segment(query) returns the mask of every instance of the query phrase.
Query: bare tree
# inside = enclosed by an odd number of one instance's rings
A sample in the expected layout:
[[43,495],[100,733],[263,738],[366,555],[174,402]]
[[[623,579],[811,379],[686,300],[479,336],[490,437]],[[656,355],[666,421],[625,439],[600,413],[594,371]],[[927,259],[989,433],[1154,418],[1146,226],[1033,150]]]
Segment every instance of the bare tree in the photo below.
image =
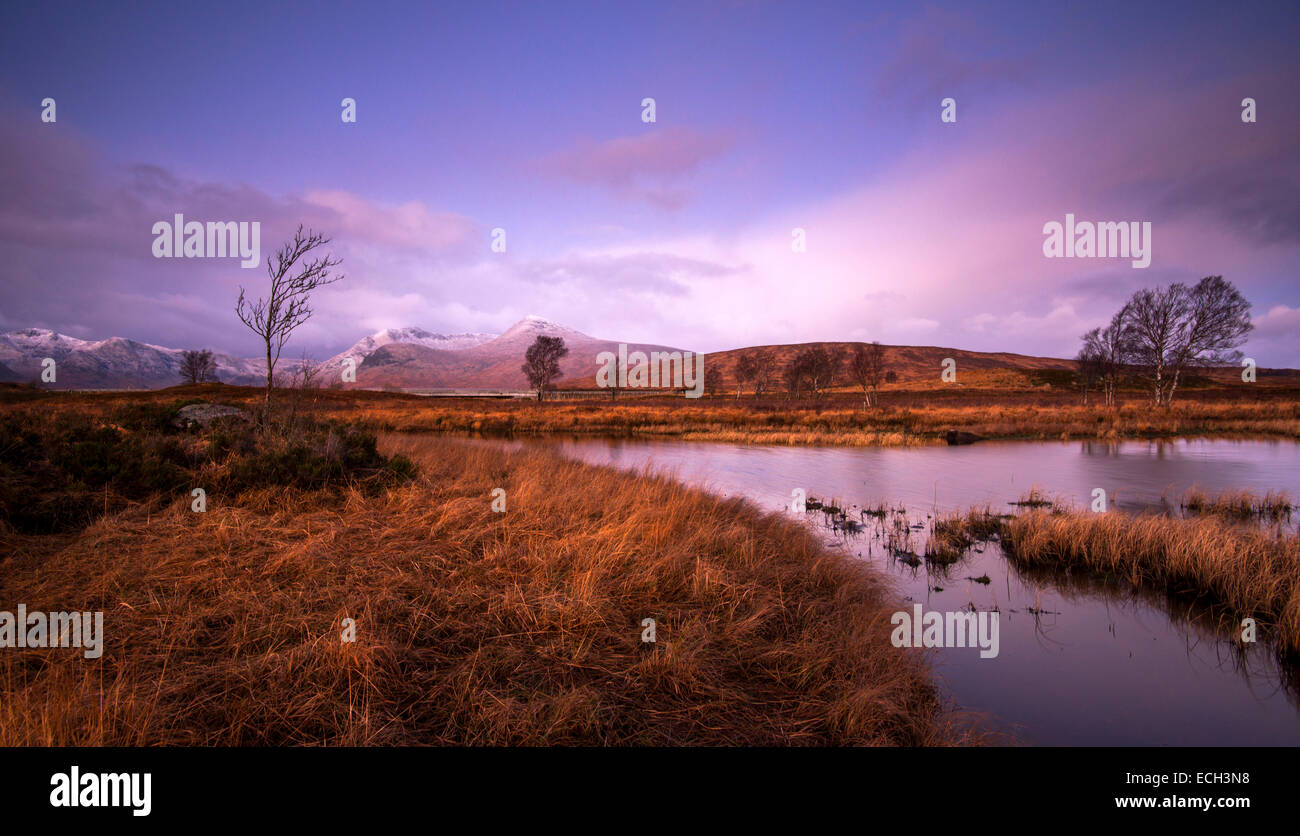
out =
[[1210,276],[1202,279],[1188,291],[1187,317],[1181,326],[1173,353],[1173,379],[1168,389],[1165,402],[1171,404],[1183,371],[1188,368],[1233,365],[1241,361],[1242,353],[1238,350],[1254,327],[1251,321],[1249,303],[1232,283],[1219,276]]
[[216,380],[216,364],[211,350],[206,349],[202,350],[183,350],[179,372],[183,381],[193,384]]
[[721,371],[716,364],[706,364],[704,379],[704,391],[711,396],[715,394],[722,389],[723,383],[723,379]]
[[521,367],[528,379],[531,387],[536,390],[538,402],[542,399],[542,393],[560,374],[559,360],[568,354],[569,350],[561,337],[539,335],[526,351],[525,362]]
[[823,345],[819,344],[802,351],[797,355],[788,374],[794,373],[794,380],[798,385],[806,384],[815,397],[819,397],[834,384],[834,379],[840,368],[842,360],[839,354]]
[[864,407],[878,405],[878,390],[885,374],[884,347],[877,341],[873,341],[870,345],[864,346],[860,344],[856,346],[849,363],[849,375],[862,389],[864,397]]
[[1134,341],[1134,359],[1146,367],[1152,379],[1152,405],[1159,406],[1164,402],[1179,322],[1185,316],[1187,306],[1185,285],[1175,284],[1163,289],[1143,289],[1136,292],[1130,301],[1131,325]]
[[618,392],[620,388],[620,374],[626,374],[626,369],[619,366],[621,366],[618,354],[612,352],[614,364],[612,377],[613,381],[609,388],[611,393],[611,400],[616,400]]
[[[239,319],[263,340],[267,366],[264,408],[269,411],[274,383],[274,371],[284,345],[294,330],[311,317],[310,294],[319,287],[341,280],[343,275],[331,275],[331,270],[341,264],[341,260],[328,256],[304,260],[313,251],[329,243],[331,239],[309,230],[305,233],[300,224],[292,239],[277,251],[273,259],[267,258],[267,270],[270,280],[269,296],[258,299],[256,303],[246,302],[245,289],[241,286],[236,311]],[[290,274],[301,259],[296,273]]]
[[[319,377],[321,366],[315,363],[304,350],[299,360],[293,364],[288,385],[290,392],[291,409],[288,425],[293,426],[300,406],[308,394],[318,389],[320,385]],[[315,399],[313,395],[313,404]]]
[[[1135,361],[1135,333],[1130,324],[1131,310],[1129,305],[1124,306],[1105,328],[1096,328],[1081,336],[1084,344],[1080,351],[1081,374],[1091,374],[1096,382],[1101,384],[1105,406],[1114,406],[1120,378],[1126,366]],[[1087,397],[1085,387],[1085,405]]]
[[793,358],[784,369],[782,374],[788,399],[800,396],[806,384],[806,362],[801,352]]
[[776,384],[777,372],[777,365],[773,352],[768,349],[761,349],[749,355],[753,360],[755,372],[753,379],[755,399],[761,399],[762,395],[773,388]]
[[1085,336],[1085,344],[1079,351],[1075,358],[1079,384],[1083,405],[1088,406],[1090,390],[1101,380],[1101,360],[1095,349],[1089,343],[1086,338],[1101,329],[1096,329]]
[[1129,306],[1134,358],[1147,368],[1152,378],[1152,401],[1155,406],[1170,405],[1183,373],[1188,367],[1218,365],[1235,362],[1241,355],[1237,350],[1253,327],[1250,321],[1249,304],[1234,286],[1219,276],[1209,276],[1190,288],[1178,282],[1163,289],[1143,289],[1134,294]]
[[736,366],[736,398],[739,399],[744,384],[751,382],[755,379],[758,373],[758,363],[752,354],[744,354],[739,359]]

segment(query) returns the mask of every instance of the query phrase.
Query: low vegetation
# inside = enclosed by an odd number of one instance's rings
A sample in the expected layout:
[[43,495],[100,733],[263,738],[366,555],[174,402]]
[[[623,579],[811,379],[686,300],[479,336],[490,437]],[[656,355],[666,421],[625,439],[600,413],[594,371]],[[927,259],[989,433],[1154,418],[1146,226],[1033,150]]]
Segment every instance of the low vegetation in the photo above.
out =
[[[24,440],[21,462],[49,467],[55,494],[79,486],[142,499],[115,504],[57,535],[18,529],[7,509],[0,526],[0,601],[27,603],[28,609],[104,611],[104,655],[88,661],[76,649],[10,649],[0,655],[0,745],[349,745],[718,744],[737,745],[942,744],[981,741],[942,704],[922,655],[889,644],[894,593],[869,567],[824,549],[815,533],[787,519],[658,478],[583,465],[544,451],[513,452],[471,440],[432,437],[384,441],[326,424],[242,449],[238,427],[188,433],[164,429],[165,413],[145,411],[134,418],[89,416],[48,433],[11,413],[6,416]],[[128,451],[146,451],[160,476],[73,472],[53,452],[57,442],[85,436],[116,463]],[[231,487],[195,514],[186,491],[193,473],[226,474]],[[339,464],[342,475],[294,462],[315,456]],[[506,513],[491,510],[496,487],[505,490]],[[369,469],[405,474],[372,484]],[[656,642],[643,641],[647,618],[656,622]]]
[[367,491],[412,475],[411,462],[378,454],[374,433],[342,422],[306,419],[260,428],[238,420],[215,424],[204,432],[174,424],[179,410],[195,400],[178,399],[170,403],[125,403],[104,411],[62,410],[46,416],[34,410],[0,413],[0,518],[19,533],[56,533],[82,528],[101,515],[145,502],[152,506],[199,488],[213,498],[232,497],[249,488],[272,486],[311,488],[352,485]]
[[1192,488],[1184,494],[1180,504],[1183,509],[1198,514],[1215,514],[1242,519],[1257,518],[1278,520],[1289,516],[1294,506],[1286,492],[1268,492],[1261,496],[1247,490],[1225,492],[1215,496],[1208,495],[1200,488]]
[[[949,431],[968,432],[985,439],[1117,441],[1121,440],[1214,437],[1300,439],[1300,390],[1284,387],[1260,387],[1248,399],[1236,390],[1187,390],[1175,405],[1154,411],[1140,395],[1111,408],[1079,405],[1071,392],[1004,390],[895,390],[881,396],[884,406],[861,410],[861,395],[828,396],[823,402],[712,398],[690,400],[679,397],[531,401],[428,397],[383,392],[314,390],[302,410],[315,418],[360,423],[373,431],[478,434],[498,436],[557,435],[592,435],[791,445],[900,446],[944,444]],[[255,408],[263,390],[207,384],[143,393],[52,393],[25,399],[16,392],[0,399],[0,414],[37,402],[45,414],[82,411],[98,412],[116,405],[135,403],[169,404],[179,397],[214,398]]]

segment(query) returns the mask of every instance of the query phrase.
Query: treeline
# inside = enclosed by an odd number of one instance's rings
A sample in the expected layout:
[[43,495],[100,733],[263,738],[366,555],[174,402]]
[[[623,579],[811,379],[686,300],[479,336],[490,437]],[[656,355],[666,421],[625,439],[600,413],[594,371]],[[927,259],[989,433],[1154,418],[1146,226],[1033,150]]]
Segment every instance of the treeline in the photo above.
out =
[[884,347],[877,341],[865,345],[859,344],[850,349],[842,346],[817,344],[803,349],[782,369],[779,361],[772,349],[761,349],[741,355],[735,370],[737,398],[746,385],[751,388],[757,399],[781,385],[787,397],[811,396],[818,399],[834,388],[848,383],[861,388],[864,407],[879,405],[878,390],[883,383],[897,381],[897,373],[887,368]]

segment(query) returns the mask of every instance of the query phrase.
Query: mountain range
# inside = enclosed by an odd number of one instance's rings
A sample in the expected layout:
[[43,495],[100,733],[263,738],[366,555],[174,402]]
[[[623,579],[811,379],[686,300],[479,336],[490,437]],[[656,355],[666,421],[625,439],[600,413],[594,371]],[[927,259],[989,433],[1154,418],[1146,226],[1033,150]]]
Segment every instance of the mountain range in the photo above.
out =
[[[598,353],[618,351],[619,341],[594,337],[531,314],[498,335],[483,333],[440,334],[414,327],[388,329],[368,336],[316,366],[318,385],[371,389],[448,389],[525,390],[529,386],[521,368],[527,348],[541,335],[562,337],[570,352],[560,361],[562,387],[594,388]],[[25,329],[0,334],[0,382],[24,383],[40,379],[43,358],[56,360],[57,380],[48,386],[59,389],[147,389],[179,385],[182,350],[116,337],[95,341],[78,339],[43,329]],[[1006,370],[1043,379],[1045,373],[1076,370],[1075,360],[995,352],[979,352],[934,346],[885,346],[885,364],[898,381],[913,384],[937,384],[941,363],[952,357],[962,374],[975,372],[986,381]],[[807,344],[743,347],[709,354],[705,361],[711,375],[716,374],[723,387],[735,386],[735,370],[740,357],[761,352],[771,357],[776,378]],[[263,385],[265,360],[215,354],[218,380],[235,385]],[[859,343],[825,342],[819,344],[846,358]],[[627,351],[677,351],[681,348],[629,342]],[[286,352],[277,369],[277,376],[288,373],[297,360]],[[356,382],[343,382],[342,375],[348,357],[355,363]],[[1211,377],[1235,377],[1236,369],[1210,372]],[[1295,372],[1285,371],[1288,380],[1297,377]]]
[[[560,361],[562,379],[594,377],[599,352],[617,350],[619,342],[593,337],[531,314],[500,335],[485,333],[439,334],[415,327],[388,329],[365,337],[346,350],[317,365],[316,380],[322,385],[342,384],[345,388],[466,388],[525,389],[529,386],[521,368],[526,350],[539,335],[562,337],[570,352]],[[23,383],[40,379],[44,358],[52,358],[56,365],[55,381],[45,385],[57,389],[147,389],[179,385],[182,349],[163,347],[118,337],[95,341],[79,339],[45,329],[24,329],[0,334],[0,382]],[[265,359],[214,354],[220,382],[238,385],[260,385],[265,379]],[[356,368],[356,382],[342,383],[342,372],[347,358],[352,358]],[[297,361],[287,351],[277,366],[277,376],[287,372]],[[658,345],[629,344],[629,351],[680,350]]]
[[[181,349],[168,348],[116,337],[96,341],[82,340],[45,329],[23,329],[0,334],[0,381],[24,383],[41,379],[43,361],[47,358],[55,360],[55,381],[43,385],[57,389],[129,389],[166,387],[180,383]],[[265,361],[214,353],[219,380],[230,384],[254,385],[265,378]]]

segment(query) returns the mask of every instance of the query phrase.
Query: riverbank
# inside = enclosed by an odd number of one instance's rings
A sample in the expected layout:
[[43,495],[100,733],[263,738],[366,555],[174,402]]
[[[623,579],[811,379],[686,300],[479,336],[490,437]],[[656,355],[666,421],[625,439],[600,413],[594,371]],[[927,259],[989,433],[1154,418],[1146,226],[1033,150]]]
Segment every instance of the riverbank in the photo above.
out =
[[[1188,389],[1171,408],[1152,409],[1139,392],[1126,394],[1118,407],[1084,406],[1071,393],[1018,390],[896,390],[883,395],[881,408],[861,409],[859,398],[837,393],[822,401],[717,397],[596,399],[535,402],[481,398],[429,398],[396,393],[349,390],[281,391],[280,400],[317,417],[361,422],[378,432],[481,434],[495,436],[601,436],[797,446],[919,446],[945,444],[951,434],[989,440],[1101,440],[1203,438],[1258,439],[1300,439],[1300,389],[1263,385],[1251,390],[1220,388]],[[37,404],[46,413],[91,411],[133,403],[161,404],[203,400],[257,407],[262,389],[207,384],[131,393],[51,393],[27,402],[0,403],[0,413]]]

